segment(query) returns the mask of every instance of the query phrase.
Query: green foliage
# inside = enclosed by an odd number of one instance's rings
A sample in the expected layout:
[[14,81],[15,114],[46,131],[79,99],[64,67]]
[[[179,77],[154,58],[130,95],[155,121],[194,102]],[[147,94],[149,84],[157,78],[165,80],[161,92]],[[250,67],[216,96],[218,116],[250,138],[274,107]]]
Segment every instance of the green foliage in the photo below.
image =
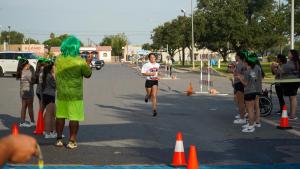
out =
[[30,44],[39,44],[39,41],[36,40],[32,38],[25,38],[24,34],[20,32],[14,31],[9,32],[7,31],[2,31],[1,34],[0,39],[0,43],[3,44],[5,42],[10,42],[10,44],[29,44],[30,41]]
[[[62,42],[70,36],[67,34],[63,34],[57,37],[56,37],[54,33],[51,33],[50,35],[50,39],[47,40],[43,42],[44,46],[45,44],[48,49],[52,47],[60,47]],[[83,43],[80,41],[81,46],[83,46]]]
[[122,33],[115,35],[111,35],[104,37],[104,38],[100,44],[100,45],[105,46],[112,46],[112,55],[115,56],[120,56],[122,55],[122,51],[123,51],[122,47],[126,46],[128,44],[128,40],[127,36],[123,33]]
[[147,43],[146,43],[142,45],[142,49],[146,50],[150,50],[149,51],[153,49],[151,44]]

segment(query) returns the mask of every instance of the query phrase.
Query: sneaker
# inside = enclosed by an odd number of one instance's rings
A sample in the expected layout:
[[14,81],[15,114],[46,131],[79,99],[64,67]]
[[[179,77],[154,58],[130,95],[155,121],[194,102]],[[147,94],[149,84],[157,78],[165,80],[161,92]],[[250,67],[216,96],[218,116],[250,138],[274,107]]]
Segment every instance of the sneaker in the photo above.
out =
[[240,115],[238,113],[235,117],[236,119],[240,119]]
[[49,134],[46,133],[44,137],[46,138],[44,139],[51,139],[56,138],[56,135],[54,135],[50,132]]
[[289,120],[293,121],[298,119],[298,117],[289,117]]
[[249,127],[249,123],[246,124],[242,126],[243,130],[244,128],[248,128]]
[[281,116],[282,112],[280,109],[279,111],[275,112],[276,114]]
[[78,147],[76,141],[69,141],[68,145],[67,143],[67,148],[72,149],[74,149]]
[[255,125],[250,126],[250,124],[248,127],[243,129],[242,132],[246,133],[250,133],[255,131]]
[[35,122],[29,122],[30,127],[36,126]]
[[243,119],[237,119],[232,122],[235,124],[243,124],[247,123],[246,119],[245,118]]
[[261,123],[257,123],[256,121],[255,126],[256,127],[260,128],[261,127]]
[[147,103],[149,98],[148,95],[146,95],[144,101],[145,99],[145,103]]
[[153,117],[156,117],[157,115],[157,111],[155,110],[153,110]]
[[31,125],[25,122],[22,123],[21,124],[20,122],[19,127],[24,127],[28,128],[32,126]]
[[55,146],[59,147],[63,147],[64,145],[62,139],[57,139]]

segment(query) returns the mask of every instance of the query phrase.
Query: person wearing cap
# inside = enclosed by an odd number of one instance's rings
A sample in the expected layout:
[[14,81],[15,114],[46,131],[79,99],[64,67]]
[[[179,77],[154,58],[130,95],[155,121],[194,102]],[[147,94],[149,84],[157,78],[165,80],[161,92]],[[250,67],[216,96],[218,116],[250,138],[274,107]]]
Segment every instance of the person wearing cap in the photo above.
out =
[[[34,90],[33,86],[35,82],[35,75],[34,68],[30,65],[28,60],[23,58],[19,58],[17,72],[16,76],[17,80],[20,80],[20,94],[22,107],[21,108],[21,121],[19,125],[21,127],[31,127],[35,125],[34,114],[33,108],[34,94]],[[30,118],[30,122],[26,122],[26,112],[27,108],[29,113]]]
[[255,66],[257,62],[257,57],[251,56],[246,57],[244,64],[247,69],[246,70],[244,74],[245,75],[239,74],[237,74],[236,77],[237,78],[241,81],[244,86],[244,98],[249,119],[249,124],[243,126],[242,132],[246,132],[247,133],[256,131],[255,130],[255,119],[256,119],[254,111],[255,106],[255,102],[257,94],[257,90],[256,88],[258,81],[258,75],[256,71],[255,73]]
[[89,66],[91,62],[92,58],[88,56],[87,60],[80,57],[80,42],[75,36],[70,36],[62,42],[61,49],[62,54],[57,57],[55,63],[55,75],[57,95],[55,102],[56,102],[56,125],[57,137],[56,146],[63,147],[64,145],[62,138],[62,135],[65,124],[65,119],[69,120],[69,129],[70,127],[69,141],[66,147],[72,149],[77,148],[77,135],[79,128],[79,122],[84,121],[84,114],[83,91],[83,78],[90,78],[92,74],[92,71]]

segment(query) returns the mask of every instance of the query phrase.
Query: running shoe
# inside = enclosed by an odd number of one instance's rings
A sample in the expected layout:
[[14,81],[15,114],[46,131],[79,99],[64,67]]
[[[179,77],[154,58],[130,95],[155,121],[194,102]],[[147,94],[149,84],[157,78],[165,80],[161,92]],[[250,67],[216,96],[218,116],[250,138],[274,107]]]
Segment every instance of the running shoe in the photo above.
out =
[[72,149],[74,149],[78,147],[76,141],[69,141],[68,145],[67,143],[67,148]]
[[247,121],[244,117],[244,119],[237,119],[232,122],[235,124],[243,124],[247,123]]
[[256,127],[260,128],[261,127],[261,123],[257,123],[256,121],[255,126]]
[[145,98],[145,103],[147,103],[149,98],[148,99],[148,95],[146,95]]
[[243,130],[244,128],[248,128],[249,127],[249,123],[246,124],[242,126]]
[[157,115],[157,111],[155,110],[153,110],[153,117],[156,117]]
[[19,127],[24,127],[28,128],[32,126],[28,123],[24,122],[22,123],[21,124],[20,122]]
[[[56,137],[57,137],[57,132],[53,131],[51,132],[50,133],[50,134]],[[65,136],[64,137],[63,133],[61,137],[64,138]]]
[[289,120],[293,121],[298,119],[298,117],[289,117]]
[[238,113],[235,117],[236,119],[240,119],[240,115]]
[[29,122],[30,127],[32,127],[36,125],[35,122]]
[[255,125],[250,126],[249,124],[249,126],[243,129],[242,132],[247,133],[251,133],[255,131]]
[[55,146],[59,147],[63,147],[64,145],[62,139],[57,139]]
[[46,132],[44,138],[47,139],[52,139],[56,138],[56,135],[54,135],[50,132],[48,135]]

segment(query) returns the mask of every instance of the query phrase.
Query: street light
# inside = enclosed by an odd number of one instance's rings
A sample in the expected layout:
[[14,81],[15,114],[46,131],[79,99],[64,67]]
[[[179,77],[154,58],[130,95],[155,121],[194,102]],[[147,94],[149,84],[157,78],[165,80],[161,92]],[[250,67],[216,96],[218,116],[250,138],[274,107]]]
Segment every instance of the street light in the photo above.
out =
[[186,15],[186,11],[183,9],[181,9],[181,11],[184,15],[185,18]]
[[292,0],[291,9],[291,49],[294,49],[294,6],[295,8],[294,4],[294,0]]
[[[192,21],[191,25],[192,33],[192,38],[191,36],[192,40],[192,45],[191,43],[192,47],[192,55],[191,53],[192,57],[192,67],[193,71],[195,69],[194,54],[194,21],[193,6],[193,0],[191,0],[191,17]],[[181,9],[181,12],[185,14],[183,15],[186,16],[186,11],[183,9]]]

